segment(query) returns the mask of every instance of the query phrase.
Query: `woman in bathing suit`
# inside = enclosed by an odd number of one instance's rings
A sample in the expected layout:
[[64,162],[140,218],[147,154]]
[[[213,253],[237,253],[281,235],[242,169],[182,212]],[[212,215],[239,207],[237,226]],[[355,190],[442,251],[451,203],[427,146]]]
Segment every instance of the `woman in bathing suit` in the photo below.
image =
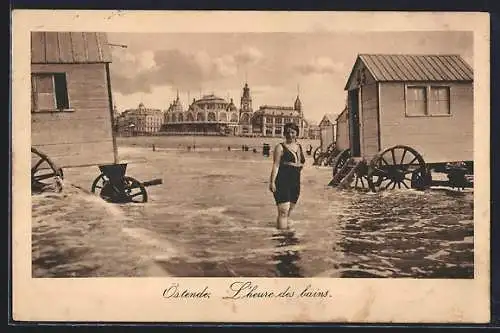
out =
[[270,178],[270,183],[269,187],[274,196],[275,201],[278,209],[277,226],[278,229],[289,229],[288,219],[290,214],[297,202],[300,194],[300,183],[301,171],[304,164],[305,160],[301,145],[296,142],[296,139],[299,134],[299,129],[297,125],[293,123],[287,123],[284,127],[285,142],[276,145],[273,155],[273,165]]

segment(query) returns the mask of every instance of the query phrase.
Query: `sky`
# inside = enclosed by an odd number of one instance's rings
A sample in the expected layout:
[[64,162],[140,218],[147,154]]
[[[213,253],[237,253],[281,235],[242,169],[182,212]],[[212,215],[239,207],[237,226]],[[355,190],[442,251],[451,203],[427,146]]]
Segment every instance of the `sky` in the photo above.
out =
[[166,110],[178,93],[184,107],[202,95],[213,94],[228,99],[232,98],[238,107],[244,83],[248,81],[255,111],[261,105],[275,105],[292,106],[298,93],[302,102],[305,118],[317,124],[325,114],[338,114],[344,109],[346,94],[344,87],[358,54],[363,53],[394,54],[459,54],[473,67],[473,36],[472,32],[440,31],[436,32],[347,32],[279,33],[108,33],[108,43],[128,46],[126,48],[112,47],[113,62],[110,67],[114,103],[119,111],[136,107],[142,102],[147,107]]

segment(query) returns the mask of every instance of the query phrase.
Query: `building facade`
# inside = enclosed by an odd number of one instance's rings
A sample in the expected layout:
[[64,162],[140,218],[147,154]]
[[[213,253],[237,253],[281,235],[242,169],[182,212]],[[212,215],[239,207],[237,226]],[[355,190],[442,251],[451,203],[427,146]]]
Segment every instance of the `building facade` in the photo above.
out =
[[168,108],[164,115],[164,123],[162,127],[162,132],[173,135],[225,135],[229,134],[236,135],[237,133],[239,121],[239,112],[232,99],[229,102],[212,94],[204,96],[198,100],[194,99],[187,109],[184,109],[178,95],[174,102]]
[[317,125],[311,125],[310,123],[308,133],[307,135],[309,139],[318,140],[320,139],[320,127]]
[[309,124],[304,118],[302,104],[298,95],[293,106],[272,106],[268,105],[260,106],[258,110],[253,111],[252,100],[249,85],[245,83],[240,100],[239,110],[232,100],[228,101],[214,95],[206,95],[198,100],[194,99],[187,109],[183,108],[178,96],[165,112],[162,132],[173,135],[226,135],[279,137],[283,135],[283,125],[288,122],[294,122],[300,127],[300,137],[309,137]]
[[118,116],[117,123],[118,133],[123,136],[149,135],[154,134],[159,132],[162,126],[164,119],[163,112],[159,109],[146,108],[143,103],[140,103],[136,109],[128,109],[122,112],[122,114]]

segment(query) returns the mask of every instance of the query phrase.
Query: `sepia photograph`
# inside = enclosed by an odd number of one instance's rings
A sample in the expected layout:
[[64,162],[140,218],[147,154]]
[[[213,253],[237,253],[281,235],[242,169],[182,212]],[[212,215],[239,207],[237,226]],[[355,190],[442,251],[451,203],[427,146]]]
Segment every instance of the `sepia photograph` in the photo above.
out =
[[[480,18],[463,27],[456,20],[429,16],[429,26],[422,30],[418,15],[378,27],[384,16],[359,15],[358,22],[369,22],[362,28],[351,29],[348,14],[336,13],[340,19],[334,25],[328,17],[281,13],[282,21],[274,14],[240,13],[242,20],[219,13],[112,14],[92,23],[92,13],[61,14],[61,23],[50,25],[42,12],[35,12],[31,26],[24,29],[17,45],[27,46],[16,63],[24,68],[16,73],[19,116],[13,132],[18,139],[13,151],[31,148],[31,166],[25,153],[17,156],[17,183],[24,202],[15,212],[31,223],[14,222],[13,234],[18,278],[41,292],[45,284],[51,285],[33,305],[20,300],[29,318],[83,318],[123,320],[127,310],[146,320],[159,317],[135,311],[156,296],[167,310],[180,305],[194,309],[219,304],[229,319],[276,321],[331,321],[410,320],[403,304],[422,307],[422,315],[415,320],[485,318],[486,278],[489,246],[485,229],[489,229],[488,196],[478,212],[478,201],[488,195],[487,172],[489,109],[485,107],[484,59],[487,51],[476,30]],[[42,307],[60,290],[88,291],[87,300],[69,307],[69,300],[58,300],[58,315],[45,316]],[[166,315],[170,320],[221,320],[215,311],[195,317],[192,313]],[[266,302],[277,302],[277,313],[242,315]],[[113,313],[107,301],[126,307],[122,314]],[[121,281],[132,294],[124,295],[113,281]],[[326,311],[349,298],[345,310]],[[31,171],[31,191],[25,189],[28,166]],[[152,29],[137,28],[140,16]],[[209,29],[202,28],[214,20],[220,23]],[[156,28],[163,19],[169,28]],[[384,303],[394,309],[383,313]],[[255,29],[243,23],[257,22]],[[444,304],[435,301],[447,295]],[[390,287],[395,293],[383,294]]]
[[154,34],[37,31],[31,33],[33,246],[33,277],[161,276],[198,277],[379,277],[474,278],[473,180],[473,37],[471,32],[280,33],[202,33]]

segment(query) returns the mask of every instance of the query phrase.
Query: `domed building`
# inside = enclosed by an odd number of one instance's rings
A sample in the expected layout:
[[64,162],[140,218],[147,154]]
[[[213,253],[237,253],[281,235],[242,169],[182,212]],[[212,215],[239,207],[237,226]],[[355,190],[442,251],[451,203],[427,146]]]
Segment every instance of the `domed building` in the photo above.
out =
[[165,119],[163,127],[163,131],[170,134],[189,135],[207,135],[236,134],[239,121],[238,109],[234,104],[232,98],[229,102],[220,97],[211,94],[204,96],[198,100],[194,99],[187,109],[184,110],[178,96],[176,100],[171,104],[165,113]]
[[183,108],[178,95],[165,112],[162,132],[172,135],[232,135],[255,136],[282,136],[284,124],[292,121],[297,123],[301,129],[301,136],[306,135],[307,123],[304,118],[302,104],[298,95],[293,106],[273,106],[265,105],[254,111],[252,105],[252,100],[249,85],[245,83],[240,101],[240,108],[238,109],[232,100],[228,101],[213,94],[203,96],[199,100],[194,99],[187,109]]

